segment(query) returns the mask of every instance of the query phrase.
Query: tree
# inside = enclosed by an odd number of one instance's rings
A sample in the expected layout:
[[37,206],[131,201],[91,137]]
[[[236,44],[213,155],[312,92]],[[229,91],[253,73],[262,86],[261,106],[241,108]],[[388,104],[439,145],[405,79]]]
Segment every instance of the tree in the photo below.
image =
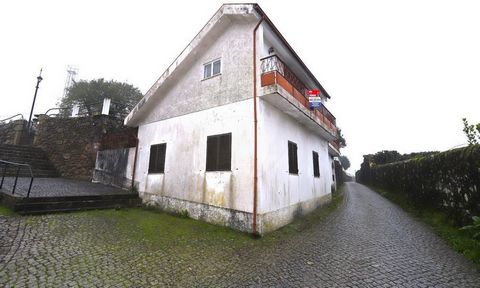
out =
[[462,119],[464,126],[463,130],[466,135],[469,145],[473,145],[478,144],[480,143],[480,123],[479,123],[475,125],[472,124],[472,125],[469,124],[466,118],[464,118]]
[[338,143],[341,149],[342,148],[343,148],[347,146],[346,141],[343,134],[342,133],[341,129],[339,128],[337,128],[338,142]]
[[378,164],[378,165],[390,163],[403,160],[402,159],[402,155],[396,151],[394,150],[383,150],[373,155],[373,163]]
[[344,155],[340,156],[339,157],[340,162],[342,166],[346,171],[351,165],[351,164],[347,156],[342,156]]
[[112,80],[106,81],[102,78],[89,81],[83,80],[76,82],[68,89],[68,93],[60,101],[60,107],[71,107],[75,104],[80,105],[80,113],[91,116],[96,115],[101,113],[103,98],[111,98],[110,115],[121,117],[125,117],[129,112],[143,96],[139,89],[130,84]]

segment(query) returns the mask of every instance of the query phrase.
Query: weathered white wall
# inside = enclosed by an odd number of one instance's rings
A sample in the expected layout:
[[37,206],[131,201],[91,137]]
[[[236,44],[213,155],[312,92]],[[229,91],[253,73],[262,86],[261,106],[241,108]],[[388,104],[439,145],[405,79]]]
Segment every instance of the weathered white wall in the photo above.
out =
[[[303,126],[287,115],[265,101],[260,99],[259,104],[261,118],[259,124],[259,146],[260,172],[259,184],[260,188],[259,213],[266,213],[289,207],[293,208],[287,214],[294,213],[297,208],[293,206],[299,203],[313,201],[331,193],[331,169],[328,152],[328,142]],[[288,140],[297,144],[298,165],[299,171],[298,175],[288,174]],[[312,151],[316,151],[319,155],[320,177],[316,179],[313,175],[313,166]]]
[[[156,92],[155,99],[150,102],[148,108],[142,113],[143,117],[138,123],[141,125],[227,104],[252,98],[252,33],[255,23],[255,18],[251,15],[243,17],[222,17],[219,22],[205,37],[202,41],[173,73],[170,77]],[[218,58],[221,58],[221,75],[216,76],[209,79],[203,80],[204,70],[203,64]]]
[[[139,126],[138,136],[139,142],[136,177],[140,194],[146,202],[156,203],[163,209],[177,211],[188,210],[192,217],[249,231],[253,206],[253,126],[252,33],[258,19],[252,15],[223,17],[205,36],[155,93],[135,121]],[[329,164],[327,141],[261,99],[257,98],[259,123],[258,196],[258,221],[260,232],[271,231],[291,221],[298,213],[299,209],[303,212],[311,211],[329,197],[331,186],[331,168]],[[205,172],[207,136],[232,132],[232,172]],[[165,169],[165,174],[148,174],[150,145],[167,143]],[[288,174],[288,139],[298,144],[299,173],[297,177]],[[221,75],[203,81],[203,64],[218,58],[222,59]],[[264,56],[270,43],[263,43],[263,26],[259,26],[257,59]],[[312,149],[319,153],[321,178],[313,178]],[[256,71],[260,72],[259,60]]]
[[[248,212],[252,211],[252,190],[253,120],[253,100],[247,100],[213,108],[140,126],[138,131],[139,145],[137,164],[136,179],[139,183],[139,191],[200,203]],[[207,136],[232,132],[232,152],[231,171],[225,172],[206,172],[206,150]],[[165,174],[148,174],[150,146],[158,143],[167,143],[165,169]]]

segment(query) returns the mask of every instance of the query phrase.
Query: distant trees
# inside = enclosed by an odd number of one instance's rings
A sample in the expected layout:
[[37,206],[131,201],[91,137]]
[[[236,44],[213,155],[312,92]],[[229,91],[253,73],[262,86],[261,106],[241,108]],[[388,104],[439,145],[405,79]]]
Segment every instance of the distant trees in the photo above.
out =
[[473,145],[478,144],[480,143],[480,122],[475,125],[470,125],[465,117],[462,119],[464,126],[463,130],[466,135],[469,145]]
[[401,154],[395,150],[384,150],[376,153],[372,155],[364,155],[364,158],[369,159],[369,162],[373,164],[380,165],[401,161],[423,157],[438,154],[438,151],[418,152],[411,153],[405,154]]
[[67,94],[60,101],[60,107],[70,107],[76,104],[80,105],[82,113],[91,116],[101,113],[101,104],[104,98],[110,98],[112,102],[110,109],[110,114],[123,117],[140,101],[143,96],[140,90],[132,85],[127,83],[119,82],[112,80],[106,81],[102,78],[88,81],[82,80],[75,82],[69,89]]

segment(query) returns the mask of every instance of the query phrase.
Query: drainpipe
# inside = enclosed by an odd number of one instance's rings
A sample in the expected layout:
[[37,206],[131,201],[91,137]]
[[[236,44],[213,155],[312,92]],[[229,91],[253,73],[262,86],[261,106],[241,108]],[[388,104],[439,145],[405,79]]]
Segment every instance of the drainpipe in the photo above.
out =
[[135,136],[135,143],[136,141],[135,150],[134,162],[133,166],[131,186],[131,190],[134,191],[135,187],[135,177],[136,167],[137,159],[138,149],[139,141],[138,137]]
[[254,113],[254,164],[253,194],[253,215],[252,232],[254,235],[258,235],[257,226],[257,190],[258,192],[257,185],[258,180],[257,173],[257,128],[258,124],[257,117],[257,105],[256,101],[257,95],[256,64],[256,32],[261,23],[264,21],[264,15],[256,25],[253,31],[253,91]]

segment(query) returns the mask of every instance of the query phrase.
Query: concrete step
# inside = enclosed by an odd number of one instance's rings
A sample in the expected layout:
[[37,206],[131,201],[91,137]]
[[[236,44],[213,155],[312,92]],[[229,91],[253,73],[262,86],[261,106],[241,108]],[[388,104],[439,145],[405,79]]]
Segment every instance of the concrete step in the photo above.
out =
[[22,203],[16,203],[16,204],[13,210],[21,214],[40,214],[64,212],[85,210],[102,209],[107,209],[137,207],[141,205],[141,199],[136,195],[112,195],[111,197],[99,196],[88,196],[66,197],[40,198],[44,201],[40,201],[36,198],[23,199]]

